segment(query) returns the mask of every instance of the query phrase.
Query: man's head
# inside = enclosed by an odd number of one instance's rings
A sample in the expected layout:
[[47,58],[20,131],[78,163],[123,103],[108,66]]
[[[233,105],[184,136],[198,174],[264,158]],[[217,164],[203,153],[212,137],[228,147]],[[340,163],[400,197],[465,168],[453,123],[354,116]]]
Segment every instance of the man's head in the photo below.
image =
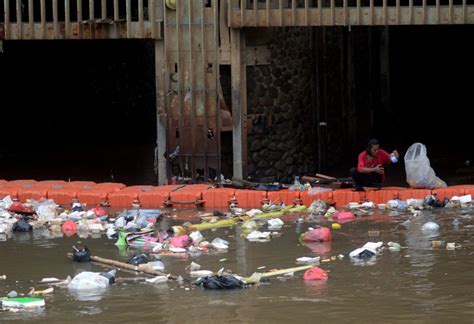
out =
[[367,153],[372,156],[375,156],[379,150],[380,149],[379,142],[377,139],[372,139],[368,141],[367,149]]

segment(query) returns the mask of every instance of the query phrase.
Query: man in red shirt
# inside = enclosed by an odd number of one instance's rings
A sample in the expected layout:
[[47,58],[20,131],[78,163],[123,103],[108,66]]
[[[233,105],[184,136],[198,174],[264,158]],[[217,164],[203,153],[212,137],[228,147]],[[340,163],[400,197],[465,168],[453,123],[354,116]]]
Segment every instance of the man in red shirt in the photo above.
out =
[[395,163],[399,157],[398,151],[392,151],[392,156],[396,158],[392,163],[391,155],[381,148],[377,139],[371,139],[368,143],[367,149],[359,154],[357,168],[351,168],[351,176],[355,182],[355,191],[363,191],[365,187],[370,187],[381,188],[384,178],[384,165]]

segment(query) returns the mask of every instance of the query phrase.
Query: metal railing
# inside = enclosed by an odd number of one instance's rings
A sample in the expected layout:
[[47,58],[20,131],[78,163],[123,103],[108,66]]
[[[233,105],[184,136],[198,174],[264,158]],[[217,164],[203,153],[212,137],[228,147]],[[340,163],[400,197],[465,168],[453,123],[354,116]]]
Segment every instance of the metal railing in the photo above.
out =
[[284,26],[317,26],[384,25],[430,25],[453,24],[474,24],[474,2],[466,0],[227,0],[228,4],[228,16],[229,26],[233,28],[249,27]]
[[163,0],[0,0],[0,39],[16,39],[21,40],[33,39],[37,40],[46,39],[97,39],[120,38],[142,38],[157,39],[162,38],[161,26],[163,7]]

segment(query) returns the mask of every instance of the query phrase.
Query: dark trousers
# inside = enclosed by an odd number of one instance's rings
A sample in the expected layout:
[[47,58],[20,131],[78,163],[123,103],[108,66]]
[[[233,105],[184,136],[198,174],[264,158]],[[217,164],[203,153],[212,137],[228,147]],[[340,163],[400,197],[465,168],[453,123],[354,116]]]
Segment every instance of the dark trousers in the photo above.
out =
[[354,181],[355,188],[370,187],[380,188],[382,184],[383,179],[383,175],[375,172],[369,173],[362,173],[357,170],[357,168],[351,168],[350,173]]

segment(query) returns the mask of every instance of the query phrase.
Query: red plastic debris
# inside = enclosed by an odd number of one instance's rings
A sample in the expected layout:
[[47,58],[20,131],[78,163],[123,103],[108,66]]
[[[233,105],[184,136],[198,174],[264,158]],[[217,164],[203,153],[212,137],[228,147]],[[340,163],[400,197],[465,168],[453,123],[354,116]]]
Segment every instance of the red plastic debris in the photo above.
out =
[[316,267],[313,267],[309,269],[304,273],[304,280],[310,281],[313,280],[326,280],[328,279],[328,275],[326,271],[320,268]]
[[319,227],[321,228],[316,228],[310,231],[304,233],[302,239],[305,242],[325,242],[332,241],[332,235],[330,229],[325,227]]

